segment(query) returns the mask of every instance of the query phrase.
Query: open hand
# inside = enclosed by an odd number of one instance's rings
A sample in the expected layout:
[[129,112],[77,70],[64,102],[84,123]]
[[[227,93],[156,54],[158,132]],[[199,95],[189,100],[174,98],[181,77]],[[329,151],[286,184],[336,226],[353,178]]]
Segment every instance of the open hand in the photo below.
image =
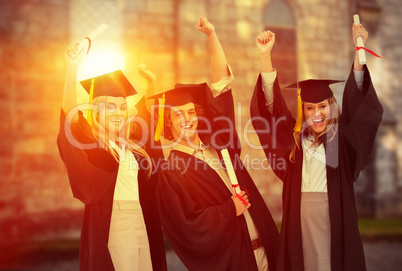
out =
[[206,17],[200,17],[199,20],[195,26],[196,29],[204,33],[209,36],[211,34],[215,31],[215,30],[214,26],[210,23]]
[[141,63],[138,68],[139,68],[139,75],[148,81],[148,83],[154,82],[156,81],[156,77],[154,73],[150,70],[149,70],[145,64]]

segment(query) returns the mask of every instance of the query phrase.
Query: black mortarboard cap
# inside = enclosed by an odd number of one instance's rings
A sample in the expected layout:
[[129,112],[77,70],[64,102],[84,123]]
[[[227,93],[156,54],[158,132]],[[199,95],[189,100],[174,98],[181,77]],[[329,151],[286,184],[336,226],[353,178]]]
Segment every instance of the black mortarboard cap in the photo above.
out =
[[296,83],[290,85],[285,88],[295,88],[299,87],[301,89],[300,93],[302,101],[303,102],[317,103],[329,98],[333,97],[333,93],[329,86],[331,84],[342,82],[344,80],[331,80],[311,79],[307,79],[309,80],[300,81]]
[[207,99],[207,94],[210,93],[209,87],[205,82],[200,84],[176,84],[174,88],[158,94],[148,97],[151,99],[155,99],[162,98],[162,105],[159,111],[159,116],[154,139],[159,142],[163,129],[164,131],[164,111],[165,105],[174,106],[178,106],[186,104],[192,102],[199,105],[204,105]]
[[80,81],[81,84],[88,93],[90,92],[92,81],[94,79],[93,84],[94,82],[93,97],[94,98],[101,96],[106,96],[123,97],[125,98],[132,95],[137,94],[137,92],[120,69],[112,72],[95,77]]
[[158,94],[148,97],[154,99],[159,98],[163,98],[163,94],[165,94],[165,105],[177,106],[192,102],[200,105],[205,103],[207,92],[209,90],[209,86],[205,82],[200,84],[176,84],[174,88]]

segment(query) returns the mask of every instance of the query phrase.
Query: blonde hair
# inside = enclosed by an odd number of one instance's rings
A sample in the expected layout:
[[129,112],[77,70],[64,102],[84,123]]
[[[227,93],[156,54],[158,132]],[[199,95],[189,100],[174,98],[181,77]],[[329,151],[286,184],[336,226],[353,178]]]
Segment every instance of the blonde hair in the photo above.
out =
[[[97,112],[92,114],[92,125],[91,127],[93,135],[98,142],[102,142],[104,144],[105,148],[114,158],[118,163],[120,162],[118,154],[114,148],[110,146],[109,141],[109,130],[106,123],[106,127],[99,126],[99,115],[101,111],[106,109],[106,105],[108,96],[100,96],[93,99],[92,104],[97,106],[98,110]],[[143,147],[135,148],[131,148],[132,145],[137,143],[130,139],[130,135],[135,135],[140,133],[141,127],[136,123],[129,122],[125,127],[125,135],[124,139],[129,143],[127,146],[133,153],[140,155],[146,159],[149,167],[147,175],[149,179],[152,171],[152,165],[150,157]],[[99,131],[101,128],[101,133]]]
[[[323,143],[323,136],[327,134],[327,143],[330,143],[335,138],[338,128],[339,119],[341,112],[339,105],[338,105],[335,97],[330,97],[332,98],[327,99],[330,107],[330,117],[327,125],[324,131],[315,137],[314,141],[310,147],[316,147]],[[306,123],[305,117],[303,112],[302,128],[299,132],[293,131],[293,135],[295,142],[295,144],[292,149],[289,155],[289,160],[294,163],[295,159],[296,150],[301,148],[301,135],[304,134],[312,133],[311,128]],[[303,110],[305,105],[303,101],[302,106]]]

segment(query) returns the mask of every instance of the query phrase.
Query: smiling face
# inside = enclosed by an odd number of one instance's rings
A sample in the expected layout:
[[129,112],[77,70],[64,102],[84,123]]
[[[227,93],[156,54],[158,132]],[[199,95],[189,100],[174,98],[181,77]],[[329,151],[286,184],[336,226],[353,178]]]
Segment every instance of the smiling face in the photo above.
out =
[[191,102],[186,104],[178,106],[173,107],[169,109],[170,118],[167,124],[168,128],[169,127],[173,137],[173,140],[182,144],[187,145],[190,141],[194,144],[198,144],[198,135],[197,131],[198,121],[197,114],[194,103]]
[[108,96],[106,99],[105,107],[100,109],[99,118],[99,126],[104,128],[106,127],[110,133],[116,133],[120,131],[124,126],[125,121],[128,115],[126,98],[122,97],[116,97]]
[[304,117],[308,125],[311,129],[314,135],[315,136],[320,134],[325,131],[327,125],[330,118],[330,108],[328,99],[318,103],[309,103],[307,102],[303,103],[303,111]]

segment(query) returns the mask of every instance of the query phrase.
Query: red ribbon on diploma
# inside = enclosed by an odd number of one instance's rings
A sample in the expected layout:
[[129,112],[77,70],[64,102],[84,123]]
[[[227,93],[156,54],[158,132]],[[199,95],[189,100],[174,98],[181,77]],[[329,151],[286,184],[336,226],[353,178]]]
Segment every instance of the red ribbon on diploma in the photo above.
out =
[[91,39],[89,37],[85,37],[85,39],[87,39],[89,43],[88,50],[87,48],[87,53],[86,53],[88,56],[91,46]]
[[236,188],[239,187],[247,193],[247,196],[249,196],[249,194],[247,190],[243,187],[238,184],[232,184],[232,186],[236,195],[243,203],[243,205],[244,203],[247,207],[249,203],[241,196],[239,196],[241,195],[237,193]]
[[365,48],[366,47],[355,47],[356,52],[357,51],[361,49],[365,50],[366,51],[372,55],[376,57],[381,58],[381,56],[377,55],[377,54],[370,50]]

